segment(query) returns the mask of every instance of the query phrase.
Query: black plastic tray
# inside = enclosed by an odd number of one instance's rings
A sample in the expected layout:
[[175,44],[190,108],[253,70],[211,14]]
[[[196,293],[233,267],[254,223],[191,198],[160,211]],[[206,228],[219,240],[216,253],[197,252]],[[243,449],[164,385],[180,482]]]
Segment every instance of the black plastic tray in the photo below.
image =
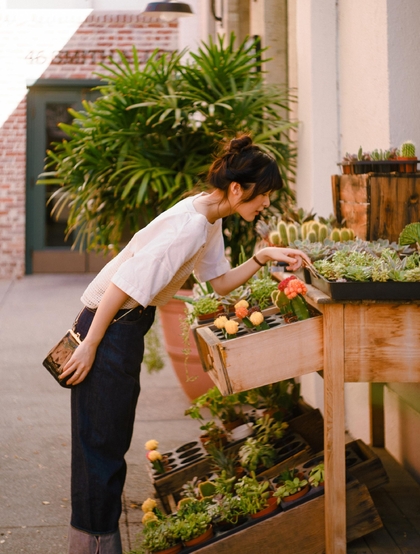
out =
[[420,300],[420,282],[398,282],[394,281],[382,282],[332,282],[327,280],[321,276],[317,277],[311,274],[311,284],[325,293],[333,299],[338,300]]

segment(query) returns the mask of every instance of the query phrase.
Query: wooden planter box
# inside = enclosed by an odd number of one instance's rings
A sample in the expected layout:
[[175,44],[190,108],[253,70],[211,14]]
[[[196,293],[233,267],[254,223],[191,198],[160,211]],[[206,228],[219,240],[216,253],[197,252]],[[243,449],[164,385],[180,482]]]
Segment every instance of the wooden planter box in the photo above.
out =
[[[212,465],[211,458],[201,446],[196,437],[187,441],[186,444],[191,444],[191,450],[200,449],[201,457],[190,464],[175,465],[174,471],[157,476],[151,469],[150,464],[147,464],[149,475],[157,496],[160,500],[167,514],[173,511],[179,498],[179,494],[184,484],[196,477],[202,478],[212,472]],[[298,451],[272,468],[260,475],[270,478],[290,467],[294,467],[307,461],[323,448],[323,419],[319,409],[312,409],[288,421],[291,432],[298,434],[308,443]],[[237,452],[245,439],[227,446],[225,450],[228,454]]]
[[[219,534],[201,548],[193,551],[202,554],[255,554],[255,552],[264,552],[264,554],[291,554],[320,554],[325,552],[325,530],[324,494],[307,501],[293,508],[279,512],[260,521],[239,528],[235,531]],[[346,491],[347,529],[347,541],[350,542],[382,527],[382,523],[368,491],[365,485],[359,483],[354,479],[347,483]]]
[[[198,327],[194,330],[194,334],[203,366],[222,394],[227,395],[247,390],[320,370],[323,368],[323,325],[322,316],[321,315],[293,323],[277,325],[267,330],[247,334],[225,341],[214,325]],[[278,310],[273,308],[269,314],[263,314],[276,316]]]
[[347,227],[353,230],[360,239],[372,241],[382,237],[396,242],[402,230],[409,223],[420,221],[420,173],[380,175],[373,173],[358,175],[332,175],[332,182],[333,199],[335,215],[340,224],[345,219]]

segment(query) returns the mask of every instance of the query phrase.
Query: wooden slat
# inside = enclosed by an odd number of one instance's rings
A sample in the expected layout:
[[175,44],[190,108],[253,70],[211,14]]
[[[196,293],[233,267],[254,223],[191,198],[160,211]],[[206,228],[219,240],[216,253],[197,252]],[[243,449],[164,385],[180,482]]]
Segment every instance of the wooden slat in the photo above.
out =
[[340,212],[341,218],[346,221],[346,226],[350,228],[355,232],[356,236],[362,239],[366,239],[369,235],[369,217],[370,211],[369,188],[369,174],[364,174],[360,175],[344,175],[340,177],[339,188],[339,209],[336,210]]
[[420,178],[416,175],[405,174],[391,175],[371,176],[371,227],[369,236],[369,240],[375,240],[380,237],[386,238],[391,241],[397,241],[402,230],[409,222],[415,222],[420,220]]
[[415,304],[387,303],[363,303],[358,305],[346,304],[344,308],[345,314],[345,380],[349,382],[420,382],[420,359],[419,355],[420,333],[420,306]]
[[326,476],[325,491],[325,502],[326,516],[325,520],[326,554],[345,554],[346,550],[345,458],[345,431],[344,408],[344,308],[342,304],[325,305],[324,314],[324,339],[325,343],[324,368],[324,456]]

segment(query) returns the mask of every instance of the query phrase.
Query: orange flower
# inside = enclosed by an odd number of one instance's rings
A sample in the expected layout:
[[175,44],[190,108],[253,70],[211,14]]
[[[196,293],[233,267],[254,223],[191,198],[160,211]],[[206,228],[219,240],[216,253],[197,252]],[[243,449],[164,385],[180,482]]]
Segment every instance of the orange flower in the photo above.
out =
[[248,316],[248,311],[247,307],[243,306],[239,306],[235,308],[235,316],[242,319]]

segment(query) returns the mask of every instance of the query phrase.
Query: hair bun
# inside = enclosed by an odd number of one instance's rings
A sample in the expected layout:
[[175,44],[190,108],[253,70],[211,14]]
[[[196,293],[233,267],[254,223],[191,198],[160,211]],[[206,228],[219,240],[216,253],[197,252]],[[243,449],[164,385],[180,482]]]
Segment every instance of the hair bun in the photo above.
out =
[[237,138],[231,140],[228,146],[227,152],[231,154],[232,153],[239,153],[248,147],[252,145],[252,138],[248,135],[244,135]]

